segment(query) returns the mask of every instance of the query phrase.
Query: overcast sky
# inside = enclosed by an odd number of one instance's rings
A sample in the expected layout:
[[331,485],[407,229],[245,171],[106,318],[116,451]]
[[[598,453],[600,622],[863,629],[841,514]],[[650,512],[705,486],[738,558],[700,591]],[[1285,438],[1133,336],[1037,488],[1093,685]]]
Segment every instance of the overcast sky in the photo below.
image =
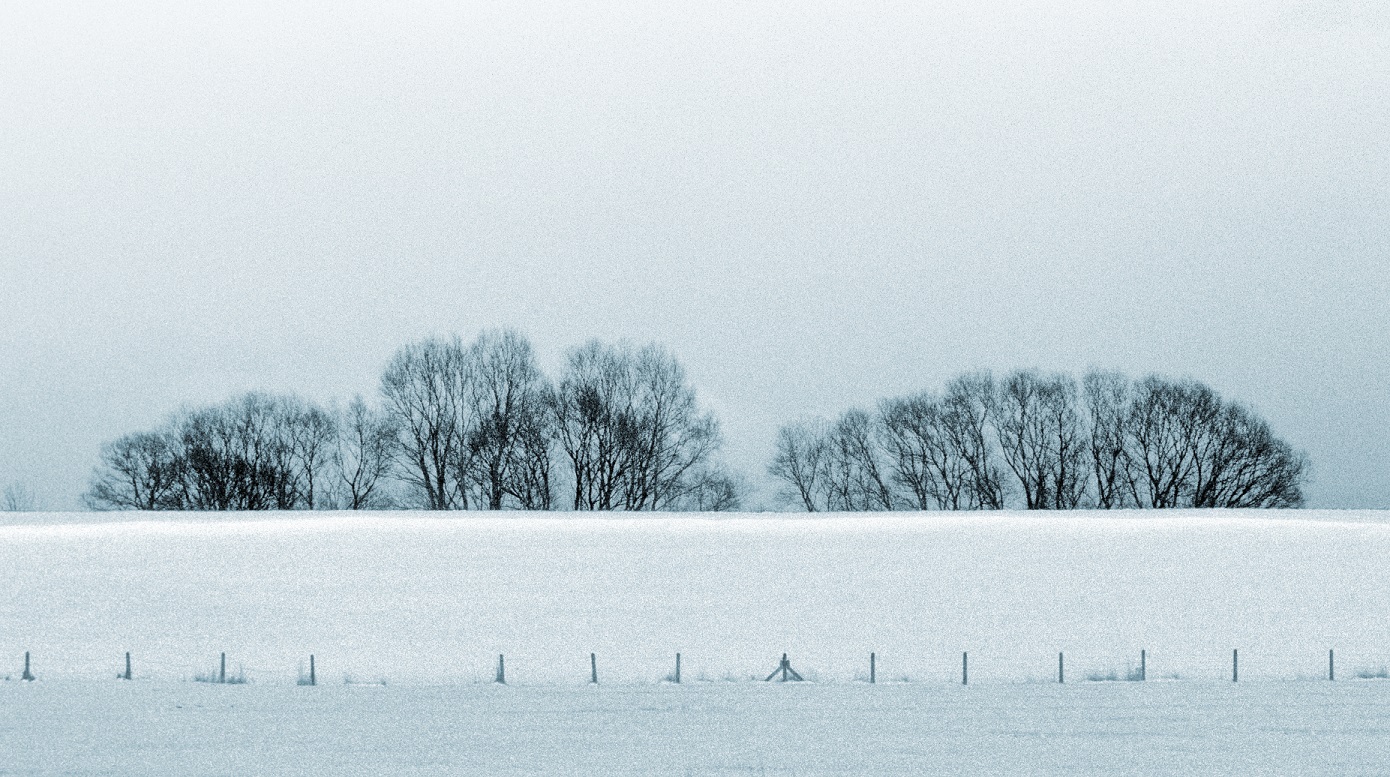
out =
[[781,2],[229,3],[17,1],[0,4],[0,483],[26,483],[49,508],[76,508],[102,441],[155,424],[173,410],[253,389],[300,392],[323,400],[375,394],[380,370],[396,347],[421,336],[511,325],[529,334],[552,372],[566,349],[591,337],[663,342],[684,362],[703,399],[723,421],[731,463],[759,477],[780,423],[929,387],[965,370],[1110,368],[1198,378],[1253,406],[1314,462],[1313,506],[1390,506],[1390,14],[1380,2]]

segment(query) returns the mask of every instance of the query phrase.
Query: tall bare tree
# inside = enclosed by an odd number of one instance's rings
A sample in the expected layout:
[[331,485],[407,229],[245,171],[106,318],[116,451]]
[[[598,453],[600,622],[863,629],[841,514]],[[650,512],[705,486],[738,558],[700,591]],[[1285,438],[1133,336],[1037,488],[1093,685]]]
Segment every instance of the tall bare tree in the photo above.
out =
[[328,476],[340,430],[336,418],[329,411],[298,398],[289,398],[282,401],[278,423],[284,434],[299,477],[298,492],[305,508],[313,510],[321,506],[321,492]]
[[332,454],[333,466],[337,476],[338,506],[352,510],[376,509],[391,506],[391,501],[384,489],[386,480],[393,470],[397,441],[397,431],[388,415],[370,407],[361,396],[357,396],[339,415],[337,422],[338,434]]
[[1101,509],[1113,509],[1132,506],[1131,469],[1127,441],[1131,402],[1130,382],[1124,375],[1113,372],[1090,371],[1084,376],[1083,384],[1088,420],[1090,461],[1095,505]]
[[958,449],[949,428],[952,421],[941,399],[929,393],[924,392],[912,396],[887,400],[880,404],[879,413],[884,429],[885,444],[890,456],[892,477],[904,492],[904,499],[919,510],[960,510],[972,507],[970,479],[971,470],[963,451]]
[[802,505],[809,513],[828,509],[826,488],[829,453],[827,441],[828,429],[824,421],[814,420],[785,425],[779,430],[776,445],[776,454],[768,469],[769,474],[782,483],[784,490],[780,496],[787,502]]
[[552,410],[557,437],[571,470],[574,508],[584,510],[643,510],[675,508],[691,484],[690,477],[720,447],[717,421],[699,408],[679,362],[657,346],[608,345],[594,340],[570,353],[565,373],[552,396]]
[[827,442],[828,464],[826,468],[827,502],[829,509],[844,511],[894,510],[895,501],[888,477],[877,426],[866,411],[854,409],[843,414],[832,427]]
[[1024,497],[1024,506],[1028,509],[1074,509],[1080,505],[1087,485],[1085,432],[1077,405],[1077,388],[1072,378],[1060,374],[1044,376],[1034,371],[1019,371],[1011,374],[999,385],[993,417],[1005,463],[1016,477]]
[[183,468],[176,435],[170,430],[126,435],[102,447],[100,463],[86,498],[87,505],[95,509],[161,510],[183,508]]
[[1197,466],[1200,443],[1197,438],[1214,425],[1221,413],[1220,399],[1207,387],[1192,381],[1170,382],[1151,375],[1135,385],[1128,428],[1130,456],[1134,472],[1130,475],[1132,497],[1137,505],[1153,508],[1169,508],[1189,506],[1192,480]]
[[297,466],[293,440],[285,425],[284,400],[266,394],[250,393],[223,405],[192,411],[181,418],[179,441],[185,506],[189,509],[212,510],[244,510],[293,509],[300,506],[303,494],[302,473]]
[[1241,405],[1228,404],[1223,407],[1214,427],[1199,439],[1190,503],[1196,507],[1253,508],[1285,508],[1301,506],[1304,500],[1301,487],[1307,476],[1307,458],[1273,435],[1267,423]]
[[[964,375],[950,382],[942,396],[925,393],[882,401],[873,424],[865,424],[863,414],[851,410],[835,425],[799,423],[781,428],[769,473],[783,484],[785,501],[810,509],[1000,509],[1019,497],[1028,509],[1073,509],[1090,504],[1100,508],[1251,507],[1292,507],[1301,505],[1309,466],[1306,456],[1273,434],[1268,424],[1244,406],[1225,401],[1210,388],[1193,380],[1170,381],[1152,375],[1134,384],[1118,373],[1090,372],[1085,377],[1082,391],[1068,375],[1019,371],[996,383],[987,372]],[[1018,487],[1006,488],[1003,478],[1006,467]]]
[[468,437],[468,458],[476,468],[474,477],[480,492],[480,504],[491,510],[500,510],[512,499],[524,506],[550,502],[541,492],[547,490],[549,455],[535,447],[548,438],[540,426],[546,422],[546,403],[550,389],[537,363],[530,342],[513,330],[484,332],[466,351],[472,377],[466,425],[471,431]]
[[381,392],[398,434],[402,479],[417,491],[422,507],[433,510],[468,509],[468,480],[472,462],[468,455],[468,440],[472,431],[468,426],[468,404],[472,394],[474,377],[469,358],[457,337],[449,340],[429,339],[407,345],[396,353],[383,374]]
[[967,486],[970,509],[1002,509],[1006,506],[1003,479],[991,430],[995,391],[995,382],[987,371],[960,376],[948,383],[943,400],[944,426],[954,448],[965,463],[968,470]]

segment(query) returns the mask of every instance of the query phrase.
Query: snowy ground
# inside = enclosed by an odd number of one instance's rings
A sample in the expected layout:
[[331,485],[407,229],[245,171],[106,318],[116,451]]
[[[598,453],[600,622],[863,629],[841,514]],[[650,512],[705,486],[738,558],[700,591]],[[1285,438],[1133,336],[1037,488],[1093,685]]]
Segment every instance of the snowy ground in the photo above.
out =
[[210,669],[221,651],[255,683],[293,683],[312,652],[322,676],[411,685],[489,679],[498,654],[505,653],[514,683],[584,683],[593,651],[605,682],[655,682],[666,676],[679,650],[687,677],[721,679],[766,675],[786,650],[802,673],[823,681],[848,681],[867,674],[868,653],[877,651],[881,678],[945,683],[957,678],[962,650],[971,653],[972,679],[981,682],[1045,680],[1054,676],[1057,651],[1066,651],[1073,676],[1127,671],[1149,650],[1151,677],[1227,678],[1232,648],[1240,648],[1244,678],[1285,679],[1322,676],[1330,647],[1346,673],[1390,665],[1390,524],[1382,513],[1219,514],[927,515],[799,517],[431,517],[421,514],[171,517],[124,523],[74,523],[85,515],[55,515],[28,525],[0,526],[0,674],[17,674],[23,651],[32,651],[40,676],[104,677],[115,673],[125,651],[133,652],[137,677],[185,680]]
[[[1390,666],[1390,514],[1366,512],[783,516],[349,515],[36,515],[0,526],[0,678],[0,769],[0,774],[458,773],[524,772],[717,774],[950,772],[1043,773],[1208,773],[1382,773],[1389,758],[1390,682],[1352,679]],[[760,682],[785,650],[811,685],[773,688]],[[250,685],[212,687],[191,680],[213,670],[221,651]],[[1148,650],[1149,683],[1084,682],[1133,669]],[[498,653],[506,653],[509,688],[489,685]],[[312,652],[321,686],[294,685]],[[133,654],[136,682],[116,683],[125,650]],[[23,652],[32,651],[37,683],[19,683]],[[680,651],[685,684],[661,684]],[[959,687],[960,652],[970,652],[971,686]],[[870,650],[878,653],[878,686],[865,684]],[[1057,652],[1066,651],[1068,685],[1056,686]],[[590,651],[597,653],[601,686],[588,689]],[[1337,650],[1338,683],[1325,681],[1329,648]],[[1240,684],[1229,683],[1232,648],[1240,648]]]
[[410,686],[362,687],[224,686],[158,681],[50,682],[0,684],[0,775],[457,775],[461,774],[674,775],[953,774],[998,775],[1383,775],[1390,760],[1390,683],[1381,681],[1233,683],[1216,681],[1126,683],[946,685],[860,683],[772,686],[744,683],[585,687]]

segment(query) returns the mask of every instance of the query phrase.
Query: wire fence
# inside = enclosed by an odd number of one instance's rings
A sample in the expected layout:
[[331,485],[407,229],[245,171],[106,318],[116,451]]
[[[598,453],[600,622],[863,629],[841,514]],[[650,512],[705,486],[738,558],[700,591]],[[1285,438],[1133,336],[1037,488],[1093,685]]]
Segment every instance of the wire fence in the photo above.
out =
[[[814,665],[800,666],[791,653],[771,654],[768,663],[772,671],[727,671],[716,677],[702,670],[691,675],[680,651],[670,655],[669,671],[655,675],[624,671],[621,660],[606,666],[595,651],[587,654],[584,661],[573,661],[572,672],[551,660],[538,667],[520,664],[499,653],[489,669],[463,674],[406,672],[353,672],[344,665],[326,666],[316,654],[306,654],[295,666],[246,664],[227,652],[188,662],[142,658],[130,652],[113,654],[110,673],[95,673],[89,666],[64,666],[61,660],[49,663],[27,650],[13,673],[3,675],[3,681],[36,681],[47,677],[103,679],[112,677],[128,681],[158,679],[230,685],[246,684],[315,686],[329,684],[384,686],[400,681],[407,685],[478,684],[550,686],[572,684],[636,685],[729,682],[841,684],[848,682],[866,684],[925,682],[901,672],[885,673],[879,652],[865,654],[862,666],[848,675],[820,672]],[[1165,682],[1218,678],[1235,684],[1250,679],[1249,657],[1233,648],[1227,656],[1224,674],[1205,674],[1198,678],[1155,670],[1150,650],[1142,649],[1120,668],[1095,669],[1093,664],[1079,669],[1069,664],[1066,651],[1057,652],[1054,676],[1033,675],[1023,679],[986,678],[985,684],[1016,683],[1033,684],[1122,683]],[[1339,668],[1336,650],[1330,649],[1315,662],[1310,658],[1306,666],[1318,669],[1290,674],[1260,672],[1258,680],[1390,680],[1390,665],[1361,663]],[[988,671],[990,662],[963,650],[950,684],[964,686],[980,683],[981,670]],[[927,683],[945,684],[939,671]]]

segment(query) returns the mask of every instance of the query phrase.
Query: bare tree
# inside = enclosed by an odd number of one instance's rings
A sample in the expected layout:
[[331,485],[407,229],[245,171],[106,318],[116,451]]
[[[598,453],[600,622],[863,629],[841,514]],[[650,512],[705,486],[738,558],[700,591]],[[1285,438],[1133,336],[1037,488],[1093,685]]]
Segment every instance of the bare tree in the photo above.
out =
[[698,406],[694,389],[689,384],[682,366],[665,350],[656,346],[648,346],[637,351],[634,366],[636,392],[629,438],[630,454],[629,474],[624,489],[624,510],[675,509],[693,485],[691,478],[707,465],[722,443],[717,420]]
[[728,512],[742,509],[748,492],[748,486],[741,478],[729,472],[721,466],[708,466],[692,474],[677,509],[687,511],[710,512]]
[[768,470],[770,475],[782,482],[784,489],[780,496],[788,503],[802,505],[808,513],[828,509],[826,492],[828,456],[828,430],[823,420],[801,422],[784,426],[779,431],[776,446],[776,454]]
[[287,398],[281,401],[281,413],[278,423],[285,437],[299,477],[298,491],[305,508],[313,510],[321,506],[319,495],[333,457],[339,433],[337,421],[333,414],[317,406],[296,398]]
[[297,465],[293,439],[286,427],[286,403],[294,401],[259,393],[250,393],[223,405],[191,411],[177,421],[183,500],[186,509],[205,510],[241,510],[294,509],[301,506],[303,474]]
[[949,430],[948,412],[940,399],[928,393],[883,401],[880,405],[879,414],[884,430],[885,445],[889,453],[893,480],[906,491],[905,498],[919,510],[961,510],[973,506],[969,496],[971,469],[962,451],[958,449]]
[[423,508],[434,510],[467,509],[468,478],[471,461],[467,454],[467,440],[471,431],[467,426],[467,404],[472,391],[473,376],[463,347],[457,337],[447,341],[430,339],[408,345],[395,353],[382,378],[382,393],[399,437],[398,451],[401,457],[401,478],[419,492]]
[[[1301,505],[1309,467],[1306,456],[1275,436],[1267,423],[1242,405],[1226,402],[1209,387],[1191,380],[1173,382],[1152,375],[1134,384],[1118,373],[1089,372],[1081,390],[1069,375],[1019,371],[996,383],[988,373],[968,374],[951,381],[941,396],[925,393],[882,401],[871,424],[863,412],[849,411],[834,425],[801,423],[781,428],[769,473],[784,484],[783,499],[811,510],[874,510],[909,506],[919,509],[1001,509],[1016,492],[1028,509],[1073,509],[1090,503],[1100,508],[1249,507],[1292,507]],[[1004,487],[1004,468],[1013,474],[1017,490]]]
[[1199,439],[1192,489],[1191,504],[1196,507],[1249,508],[1285,508],[1298,507],[1303,504],[1302,483],[1307,479],[1307,458],[1273,435],[1267,423],[1241,405],[1226,404],[1214,427]]
[[1131,401],[1129,380],[1119,373],[1091,371],[1085,375],[1083,382],[1088,417],[1089,449],[1095,504],[1100,509],[1112,509],[1132,506],[1131,469],[1127,443]]
[[0,512],[34,512],[39,510],[38,500],[31,489],[20,483],[11,483],[4,488],[3,492],[0,492]]
[[176,436],[171,430],[131,434],[103,446],[100,463],[85,500],[92,509],[166,510],[183,508],[183,467]]
[[1210,388],[1193,380],[1172,382],[1152,375],[1138,384],[1131,402],[1127,427],[1128,457],[1131,463],[1131,495],[1137,504],[1148,507],[1296,507],[1303,503],[1302,486],[1307,477],[1307,458],[1273,435],[1267,424],[1241,405],[1226,402]]
[[1173,383],[1151,375],[1135,386],[1128,428],[1130,458],[1133,470],[1130,478],[1132,499],[1140,506],[1154,508],[1174,508],[1188,505],[1200,444],[1197,437],[1213,426],[1221,412],[1221,401],[1208,387],[1191,381]]
[[826,469],[827,505],[830,510],[851,511],[894,510],[894,497],[889,485],[878,436],[878,429],[872,418],[862,410],[854,409],[844,413],[831,429],[827,441],[828,463]]
[[552,395],[552,411],[559,444],[570,464],[575,510],[645,510],[674,508],[691,485],[689,477],[718,449],[720,439],[715,418],[700,410],[682,369],[672,356],[655,345],[637,349],[625,344],[612,346],[593,341],[570,353],[566,373]]
[[991,438],[990,431],[995,392],[995,382],[989,373],[981,372],[961,376],[948,383],[943,399],[944,427],[957,454],[962,458],[968,471],[967,489],[970,509],[1004,509],[1005,495],[997,453]]
[[570,465],[572,480],[574,510],[615,510],[620,482],[626,475],[625,437],[629,435],[632,386],[627,354],[594,341],[570,353],[566,372],[552,396],[552,406],[559,442]]
[[340,494],[338,502],[341,507],[353,510],[377,509],[390,506],[391,502],[384,492],[383,484],[393,470],[398,433],[389,416],[368,406],[362,396],[356,396],[339,417],[336,425],[339,430],[331,456],[337,479],[336,487]]
[[522,506],[549,505],[549,450],[537,447],[549,439],[542,426],[546,421],[546,403],[550,389],[537,364],[529,341],[513,330],[484,332],[467,351],[472,378],[468,409],[468,459],[476,469],[473,479],[481,492],[480,504],[491,510],[501,510],[511,497]]
[[551,395],[547,390],[541,407],[529,410],[521,422],[520,431],[521,444],[518,452],[519,462],[510,481],[511,492],[522,510],[554,510],[558,485],[554,471],[556,432],[550,416]]
[[1000,384],[992,416],[1005,462],[1018,480],[1027,509],[1076,509],[1083,499],[1087,483],[1085,434],[1077,407],[1077,387],[1071,378],[1062,374],[1043,376],[1035,371],[1019,371],[1011,374]]

